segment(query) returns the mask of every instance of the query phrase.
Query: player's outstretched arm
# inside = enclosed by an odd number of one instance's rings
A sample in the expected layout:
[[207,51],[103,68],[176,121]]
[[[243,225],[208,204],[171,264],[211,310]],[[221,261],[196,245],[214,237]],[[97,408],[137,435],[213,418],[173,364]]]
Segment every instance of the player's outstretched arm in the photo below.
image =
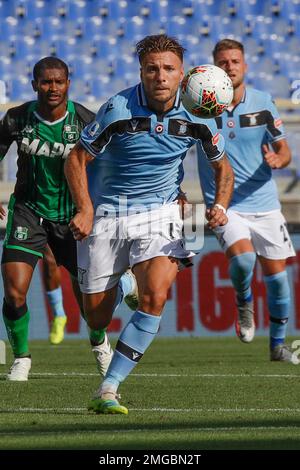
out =
[[76,207],[77,211],[76,215],[71,220],[69,225],[75,239],[78,240],[82,240],[88,236],[92,229],[94,213],[93,206],[89,194],[86,170],[86,166],[93,158],[84,148],[79,142],[78,142],[67,157],[64,169],[66,178],[67,179],[72,198]]
[[264,158],[267,164],[273,169],[279,169],[284,168],[290,163],[291,159],[291,154],[290,149],[287,143],[286,139],[282,139],[272,143],[273,149],[270,149],[268,145],[263,145]]
[[212,228],[212,229],[220,225],[225,225],[228,220],[226,215],[226,211],[229,205],[232,195],[234,184],[234,174],[231,166],[228,160],[226,155],[221,159],[212,163],[215,173],[215,178],[216,192],[214,205],[206,210],[206,217],[208,221],[208,227]]

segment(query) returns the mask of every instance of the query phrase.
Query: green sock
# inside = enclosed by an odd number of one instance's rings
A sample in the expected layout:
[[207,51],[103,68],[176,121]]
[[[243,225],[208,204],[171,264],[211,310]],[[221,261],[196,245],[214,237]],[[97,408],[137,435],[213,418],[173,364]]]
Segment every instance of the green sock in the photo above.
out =
[[101,344],[104,340],[106,329],[92,330],[89,327],[89,337],[91,345],[95,345],[94,346]]
[[7,332],[8,338],[12,348],[15,357],[24,357],[29,355],[28,338],[28,330],[30,314],[28,309],[27,312],[22,317],[17,320],[9,320],[4,314],[3,317],[4,321]]
[[[90,342],[92,346],[96,346],[102,343],[103,343],[105,337],[106,329],[93,330],[87,326],[89,335]],[[84,314],[80,309],[80,313],[83,319],[86,321],[85,318]]]

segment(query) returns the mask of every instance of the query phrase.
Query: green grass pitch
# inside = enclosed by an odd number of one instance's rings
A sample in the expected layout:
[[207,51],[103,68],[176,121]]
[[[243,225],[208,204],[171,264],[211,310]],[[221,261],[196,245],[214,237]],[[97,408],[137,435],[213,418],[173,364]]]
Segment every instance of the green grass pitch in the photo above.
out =
[[120,388],[122,398],[121,403],[129,408],[129,416],[110,416],[96,415],[87,411],[86,407],[99,382],[94,361],[87,341],[65,341],[59,346],[50,346],[46,341],[32,341],[31,346],[33,363],[29,382],[23,383],[12,383],[5,380],[5,375],[13,357],[8,353],[8,364],[0,367],[0,449],[79,449],[112,450],[116,449],[195,450],[220,449],[300,449],[300,366],[269,361],[267,338],[256,338],[252,344],[241,344],[237,338],[207,338],[161,339],[157,338],[133,373]]

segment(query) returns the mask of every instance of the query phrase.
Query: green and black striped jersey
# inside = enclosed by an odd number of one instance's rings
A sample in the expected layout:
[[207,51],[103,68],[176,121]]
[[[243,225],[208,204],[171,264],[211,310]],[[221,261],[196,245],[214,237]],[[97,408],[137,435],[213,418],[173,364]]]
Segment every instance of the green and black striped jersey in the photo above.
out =
[[45,121],[37,112],[37,101],[33,101],[8,110],[6,114],[0,122],[0,160],[3,159],[13,141],[17,143],[18,150],[17,171],[17,179],[14,191],[16,200],[22,200],[30,208],[43,218],[58,222],[68,222],[74,214],[75,210],[64,174],[64,165],[65,159],[78,140],[83,128],[94,119],[96,115],[78,103],[68,101],[66,113],[64,117],[54,122]]

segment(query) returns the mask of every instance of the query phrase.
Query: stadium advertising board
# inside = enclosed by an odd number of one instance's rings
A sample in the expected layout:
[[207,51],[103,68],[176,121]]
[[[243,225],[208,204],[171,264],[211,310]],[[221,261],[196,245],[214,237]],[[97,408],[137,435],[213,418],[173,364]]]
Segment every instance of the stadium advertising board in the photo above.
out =
[[[205,237],[204,246],[200,253],[194,260],[194,266],[180,272],[175,283],[171,289],[160,329],[160,336],[234,336],[234,323],[236,312],[234,292],[228,274],[228,263],[226,259],[214,237]],[[31,312],[30,331],[30,339],[44,339],[48,338],[51,315],[43,289],[41,275],[41,265],[35,271],[27,302]],[[288,325],[288,335],[299,335],[300,331],[300,234],[293,234],[292,239],[298,256],[289,259],[287,268],[291,290],[291,300],[290,319]],[[81,318],[76,302],[72,293],[71,283],[67,272],[63,270],[63,282],[64,304],[68,317],[66,333],[66,338],[76,338],[87,337],[85,323]],[[257,264],[252,284],[256,315],[257,335],[268,335],[269,326],[266,293],[261,270]],[[115,314],[110,326],[111,335],[118,335],[127,322],[131,313],[127,306],[122,305]],[[2,317],[0,323],[0,339],[6,338]],[[3,298],[3,288],[1,280],[0,290],[1,298]]]

